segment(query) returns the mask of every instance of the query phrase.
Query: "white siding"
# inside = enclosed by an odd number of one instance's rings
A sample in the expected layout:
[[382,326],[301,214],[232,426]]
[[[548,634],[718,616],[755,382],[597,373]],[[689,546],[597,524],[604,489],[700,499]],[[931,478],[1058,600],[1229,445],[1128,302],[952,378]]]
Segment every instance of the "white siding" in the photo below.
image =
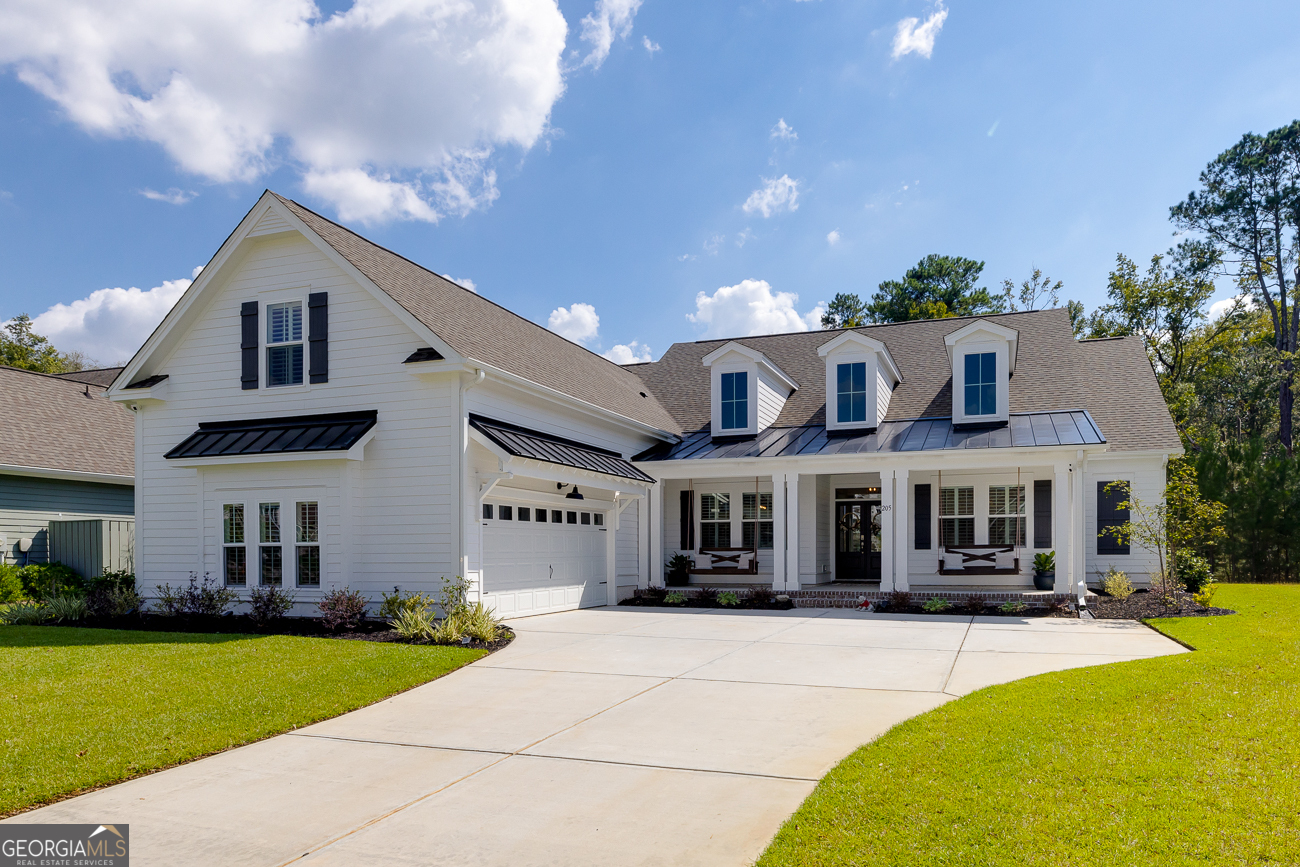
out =
[[757,381],[757,427],[760,432],[773,424],[779,416],[789,392],[786,387],[774,378],[765,370],[759,370]]
[[1164,460],[1162,456],[1143,456],[1126,458],[1121,455],[1087,462],[1084,470],[1085,486],[1083,491],[1084,525],[1085,578],[1089,584],[1095,586],[1099,584],[1101,575],[1112,565],[1126,572],[1136,586],[1148,585],[1150,574],[1159,570],[1159,558],[1154,552],[1132,543],[1129,555],[1097,555],[1097,487],[1099,482],[1126,481],[1130,483],[1133,496],[1144,503],[1155,504],[1163,500],[1165,483]]
[[625,508],[620,517],[615,543],[615,557],[617,596],[619,600],[631,596],[638,583],[640,564],[639,560],[641,548],[639,533],[639,517],[642,501],[634,501]]
[[890,381],[877,360],[876,369],[877,388],[875,422],[877,427],[886,415],[892,391]]

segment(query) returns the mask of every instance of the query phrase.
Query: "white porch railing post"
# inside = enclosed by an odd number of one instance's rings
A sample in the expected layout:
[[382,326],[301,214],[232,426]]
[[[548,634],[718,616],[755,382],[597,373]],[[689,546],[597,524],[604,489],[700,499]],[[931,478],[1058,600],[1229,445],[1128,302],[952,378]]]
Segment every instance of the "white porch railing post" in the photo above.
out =
[[665,484],[662,479],[649,494],[650,506],[650,541],[648,587],[663,587],[664,571],[663,563],[664,543],[664,514],[663,501]]
[[787,553],[786,548],[788,525],[787,511],[788,513],[785,473],[773,471],[771,476],[773,493],[773,573],[772,584],[774,592],[780,593],[786,590]]
[[909,591],[908,520],[909,491],[908,484],[908,469],[895,470],[895,489],[893,515],[895,533],[888,538],[895,547],[894,560],[894,586],[896,590]]
[[1070,488],[1072,474],[1067,463],[1059,463],[1054,466],[1054,528],[1056,574],[1053,592],[1060,594],[1071,593],[1072,558],[1070,554],[1072,535],[1073,537],[1071,515],[1073,500]]
[[785,541],[786,553],[785,586],[788,591],[800,590],[799,543],[799,473],[788,473],[786,477],[786,526]]
[[1086,594],[1085,529],[1085,519],[1086,459],[1083,451],[1079,450],[1076,455],[1076,460],[1073,466],[1073,499],[1071,544],[1072,582],[1071,587],[1078,597],[1077,601],[1081,601]]
[[[884,592],[891,592],[895,590],[895,541],[897,534],[895,527],[895,509],[894,470],[881,470],[881,534],[882,538],[881,553],[881,580],[880,589]],[[869,528],[864,527],[863,543],[869,546],[870,542]]]

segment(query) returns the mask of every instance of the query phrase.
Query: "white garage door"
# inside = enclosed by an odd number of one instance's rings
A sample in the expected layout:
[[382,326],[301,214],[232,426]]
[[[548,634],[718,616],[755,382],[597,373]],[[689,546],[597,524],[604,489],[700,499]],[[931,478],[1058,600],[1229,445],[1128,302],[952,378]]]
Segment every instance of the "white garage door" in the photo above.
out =
[[502,617],[536,614],[607,604],[606,535],[602,513],[579,509],[554,510],[542,507],[490,502],[485,505],[483,520],[483,600]]

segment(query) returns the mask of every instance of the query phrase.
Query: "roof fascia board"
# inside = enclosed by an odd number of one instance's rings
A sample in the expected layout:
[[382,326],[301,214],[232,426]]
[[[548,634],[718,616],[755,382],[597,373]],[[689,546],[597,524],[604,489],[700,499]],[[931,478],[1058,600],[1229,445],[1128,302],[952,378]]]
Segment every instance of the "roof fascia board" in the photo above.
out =
[[703,366],[710,367],[716,361],[730,352],[735,352],[749,358],[753,362],[768,369],[770,373],[792,391],[798,390],[798,384],[761,352],[734,341],[730,341],[702,358]]
[[950,363],[955,363],[954,357],[956,345],[967,337],[982,331],[993,334],[999,339],[1005,340],[1010,344],[1009,361],[1010,372],[1014,372],[1018,354],[1018,331],[982,318],[974,321],[959,329],[945,335],[944,339]]
[[365,458],[357,446],[363,446],[365,442],[360,442],[348,450],[288,452],[263,454],[212,456],[208,457],[176,458],[168,461],[169,466],[196,468],[244,464],[314,461],[359,461]]
[[39,467],[33,467],[17,465],[0,465],[0,474],[14,475],[72,481],[79,481],[123,485],[134,485],[135,481],[134,475],[112,474]]
[[902,381],[901,371],[886,346],[882,341],[854,331],[847,331],[834,339],[824,344],[818,348],[818,355],[823,358],[840,347],[848,343],[854,343],[876,353],[884,359],[889,370],[897,383]]

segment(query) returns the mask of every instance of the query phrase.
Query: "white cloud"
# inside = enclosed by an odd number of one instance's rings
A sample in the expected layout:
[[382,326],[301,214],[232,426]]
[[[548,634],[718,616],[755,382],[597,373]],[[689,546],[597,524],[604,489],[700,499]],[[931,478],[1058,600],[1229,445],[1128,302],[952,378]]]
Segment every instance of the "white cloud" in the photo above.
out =
[[559,307],[550,313],[548,320],[548,329],[576,343],[584,344],[596,337],[599,326],[599,318],[593,305],[578,302],[573,304],[569,308]]
[[743,204],[742,209],[747,213],[758,213],[765,218],[781,212],[797,210],[798,188],[798,181],[790,179],[786,174],[778,178],[762,179],[764,186],[754,191]]
[[489,162],[496,147],[529,148],[546,133],[552,108],[565,89],[561,57],[568,28],[554,0],[355,0],[347,10],[323,19],[312,0],[122,0],[111,5],[88,0],[10,0],[0,12],[0,66],[13,66],[20,80],[59,105],[69,119],[91,134],[155,141],[185,171],[213,182],[251,181],[287,163],[303,174],[306,189],[335,206],[344,220],[432,219],[484,206],[497,196]]
[[696,298],[696,313],[687,315],[687,319],[696,324],[705,326],[704,338],[738,337],[807,330],[820,327],[820,319],[825,307],[820,304],[804,315],[797,311],[798,294],[783,292],[774,293],[767,281],[747,279],[736,285],[720,287],[712,296],[700,291]]
[[580,39],[591,44],[592,48],[580,65],[598,69],[609,55],[613,43],[616,38],[625,38],[630,34],[634,18],[643,0],[597,0],[594,11],[582,19]]
[[444,274],[443,277],[459,286],[477,294],[478,292],[475,282],[467,278],[455,278],[448,274]]
[[192,282],[189,278],[164,281],[160,286],[145,290],[137,288],[106,288],[94,291],[88,297],[66,304],[58,303],[33,319],[33,331],[47,337],[61,352],[78,351],[106,366],[126,361],[137,351]]
[[164,192],[160,192],[147,188],[140,191],[141,195],[151,200],[160,201],[175,205],[183,205],[195,198],[198,194],[192,191],[186,191],[173,187]]
[[927,58],[931,57],[936,37],[941,29],[948,14],[948,10],[938,3],[935,11],[922,23],[915,17],[904,18],[898,22],[892,46],[892,59],[898,59],[910,53],[915,53]]
[[659,44],[651,41],[647,36],[643,36],[643,45],[649,54],[653,55],[655,53],[662,50]]
[[781,118],[778,122],[772,129],[770,135],[771,139],[777,139],[791,141],[798,140],[797,132]]
[[617,344],[602,355],[607,359],[619,365],[648,362],[652,360],[652,353],[649,347],[634,340],[627,344]]
[[703,244],[703,248],[709,255],[716,255],[719,249],[726,239],[722,234],[712,234]]
[[743,248],[747,242],[756,238],[756,235],[752,232],[750,228],[746,227],[743,231],[737,234],[735,242],[738,248]]
[[1241,311],[1247,311],[1258,307],[1257,303],[1251,295],[1244,295],[1220,300],[1212,303],[1208,311],[1209,319],[1214,320],[1219,318],[1231,310],[1234,306],[1240,304]]
[[841,239],[841,235],[838,229],[835,229],[827,234],[826,238],[829,245],[833,246],[839,243]]

